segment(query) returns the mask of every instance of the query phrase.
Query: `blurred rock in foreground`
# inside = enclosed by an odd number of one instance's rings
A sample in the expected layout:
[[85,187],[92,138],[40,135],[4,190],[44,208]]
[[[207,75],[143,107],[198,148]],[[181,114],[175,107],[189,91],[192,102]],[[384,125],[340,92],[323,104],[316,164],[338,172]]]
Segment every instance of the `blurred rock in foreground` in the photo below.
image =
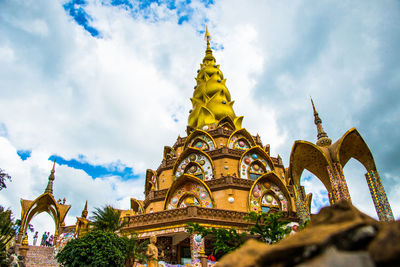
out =
[[289,237],[274,245],[269,245],[253,240],[249,240],[239,249],[223,257],[217,267],[238,266],[236,267],[265,266],[277,267],[290,266],[308,267],[321,266],[348,266],[352,267],[387,266],[400,266],[400,221],[392,222],[379,222],[361,212],[348,202],[343,201],[335,205],[321,209],[319,213],[312,218],[312,223],[305,229],[294,235]]

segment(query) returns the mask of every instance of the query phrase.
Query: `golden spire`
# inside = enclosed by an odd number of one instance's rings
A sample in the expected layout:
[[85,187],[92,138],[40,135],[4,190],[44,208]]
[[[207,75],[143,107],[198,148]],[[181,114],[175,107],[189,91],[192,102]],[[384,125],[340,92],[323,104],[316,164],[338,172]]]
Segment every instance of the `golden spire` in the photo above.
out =
[[211,35],[210,35],[208,30],[208,26],[206,26],[205,37],[206,42],[207,40],[207,44],[209,44],[209,40],[211,39]]
[[237,129],[241,129],[242,116],[238,117],[234,114],[233,107],[234,101],[231,101],[230,93],[225,85],[226,82],[221,71],[216,63],[216,59],[214,58],[210,44],[211,36],[206,26],[205,36],[204,37],[207,43],[207,47],[205,52],[205,56],[198,72],[196,79],[197,85],[195,86],[195,90],[191,99],[193,107],[188,118],[188,125],[193,128],[202,128],[209,125],[216,124],[222,119],[229,116]]
[[55,179],[54,172],[55,174],[55,168],[56,158],[55,156],[52,169],[48,179],[48,184],[45,190],[45,193],[48,193],[53,194],[53,182]]
[[317,140],[316,144],[320,146],[327,146],[331,145],[332,141],[324,130],[322,126],[322,121],[320,118],[316,109],[313,101],[311,97],[310,97],[313,109],[314,115],[314,122],[317,128]]
[[206,30],[204,38],[205,39],[207,43],[206,54],[203,60],[203,64],[204,63],[207,61],[211,61],[213,60],[215,64],[215,58],[213,56],[211,47],[210,46],[211,35],[209,33],[208,28],[206,25]]

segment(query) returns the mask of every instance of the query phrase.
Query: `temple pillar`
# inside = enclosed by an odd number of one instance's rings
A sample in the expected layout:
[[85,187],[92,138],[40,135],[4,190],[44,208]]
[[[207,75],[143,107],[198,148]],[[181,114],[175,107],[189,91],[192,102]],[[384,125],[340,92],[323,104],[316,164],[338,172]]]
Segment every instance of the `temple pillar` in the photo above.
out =
[[331,187],[331,192],[329,192],[329,200],[331,205],[335,204],[341,200],[345,200],[350,202],[351,204],[351,199],[348,188],[347,184],[343,171],[342,167],[340,163],[333,163],[333,169],[329,166],[327,166],[327,171],[329,176]]
[[295,197],[296,213],[300,220],[300,223],[303,224],[308,221],[310,221],[310,211],[307,205],[307,203],[305,195],[304,188],[300,186],[300,187],[293,185],[293,189]]
[[23,236],[23,231],[20,229],[18,233],[17,244],[21,244]]
[[340,188],[339,181],[338,181],[334,172],[328,164],[327,169],[327,171],[328,173],[331,186],[331,192],[328,192],[329,196],[329,200],[331,205],[332,205],[340,201],[341,197],[340,196]]
[[200,256],[200,252],[205,250],[204,242],[204,238],[200,235],[196,234],[192,234],[190,237],[191,256],[192,262]]
[[343,200],[343,199],[346,200],[351,203],[351,199],[347,184],[344,174],[342,166],[338,161],[337,163],[333,163],[333,167],[335,171],[335,175],[338,182],[339,188],[340,199]]
[[372,199],[374,203],[377,214],[380,221],[394,221],[394,217],[384,189],[379,175],[377,171],[370,170],[365,174]]
[[22,256],[23,258],[23,262],[25,263],[26,261],[27,253],[29,249],[29,247],[27,235],[23,235],[22,243],[20,247],[19,245],[18,251],[18,255]]

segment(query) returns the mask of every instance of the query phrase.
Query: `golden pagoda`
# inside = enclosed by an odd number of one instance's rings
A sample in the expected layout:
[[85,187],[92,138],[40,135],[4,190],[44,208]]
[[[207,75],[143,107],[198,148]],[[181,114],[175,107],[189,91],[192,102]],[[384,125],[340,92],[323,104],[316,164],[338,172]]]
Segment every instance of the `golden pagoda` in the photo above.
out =
[[231,97],[223,74],[213,55],[210,43],[210,35],[206,29],[205,37],[207,46],[203,60],[197,73],[195,90],[191,99],[193,107],[188,118],[187,137],[179,137],[173,146],[165,146],[162,164],[155,170],[147,170],[146,174],[144,202],[131,198],[131,210],[123,214],[135,214],[122,217],[129,224],[122,231],[136,231],[140,238],[148,238],[154,235],[157,236],[157,244],[164,252],[168,262],[185,264],[191,259],[195,259],[203,248],[208,255],[213,247],[212,240],[204,240],[199,236],[191,236],[184,230],[187,222],[196,222],[204,226],[227,228],[234,228],[244,232],[250,224],[244,217],[249,211],[266,212],[279,210],[284,212],[285,216],[294,222],[298,221],[295,205],[293,187],[280,157],[274,157],[270,155],[269,145],[263,145],[259,136],[251,134],[241,126],[243,117],[235,114]]
[[[314,122],[317,128],[317,144],[299,140],[294,142],[290,156],[289,165],[286,169],[279,155],[275,156],[270,155],[270,144],[263,145],[258,134],[254,136],[242,127],[243,116],[236,116],[230,94],[223,74],[213,55],[210,43],[210,35],[207,28],[205,36],[207,46],[203,60],[197,73],[195,89],[191,101],[193,107],[188,118],[187,137],[179,137],[173,146],[165,146],[161,165],[155,170],[147,169],[145,181],[145,200],[131,199],[131,210],[121,210],[121,220],[125,220],[127,224],[121,231],[126,234],[135,231],[142,240],[157,235],[157,245],[160,251],[164,251],[167,262],[185,264],[198,257],[201,250],[209,254],[213,247],[212,240],[204,239],[197,235],[190,235],[184,230],[187,222],[194,222],[204,226],[220,228],[236,228],[239,232],[248,230],[249,222],[244,218],[250,211],[261,212],[272,212],[281,211],[292,225],[310,220],[311,193],[307,195],[300,181],[303,171],[307,170],[321,180],[328,192],[330,204],[334,204],[343,199],[351,201],[343,170],[344,165],[352,158],[361,162],[366,169],[366,178],[379,219],[383,221],[390,221],[394,218],[371,152],[360,134],[355,128],[351,129],[333,144],[322,126],[322,121],[318,114],[313,101]],[[80,231],[87,228],[87,204],[75,227],[64,227],[65,231],[76,231],[75,236],[81,236]]]

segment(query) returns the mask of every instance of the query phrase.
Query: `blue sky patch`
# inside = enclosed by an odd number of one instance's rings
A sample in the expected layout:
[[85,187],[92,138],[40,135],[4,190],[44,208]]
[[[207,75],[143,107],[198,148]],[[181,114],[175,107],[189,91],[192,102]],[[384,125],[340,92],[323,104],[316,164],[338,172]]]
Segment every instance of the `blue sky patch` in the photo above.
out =
[[131,8],[129,9],[133,8],[133,7],[132,3],[128,0],[111,0],[111,5],[114,6],[124,6],[126,8]]
[[[157,13],[152,12],[152,6],[164,6],[170,10],[176,12],[177,17],[178,19],[176,23],[180,25],[186,22],[190,22],[191,18],[193,17],[194,9],[191,5],[192,1],[190,0],[179,1],[171,0],[143,0],[139,1],[125,0],[108,0],[101,3],[106,6],[108,5],[120,7],[131,11],[132,16],[135,18],[139,16],[147,20],[152,22],[156,22],[160,20]],[[214,4],[214,0],[202,0],[201,3],[207,8]]]
[[93,37],[99,37],[99,31],[95,28],[89,25],[90,21],[92,21],[93,20],[91,16],[83,9],[87,5],[86,1],[82,0],[73,0],[69,2],[68,2],[63,5],[65,11],[67,11],[70,16],[78,23],[76,24],[83,26],[85,30],[89,32]]
[[29,150],[18,150],[17,153],[20,158],[24,161],[28,158],[31,157],[31,152],[33,151]]
[[303,176],[302,175],[301,180],[306,181],[310,181],[312,177],[313,176],[308,175],[307,176]]
[[[75,169],[79,169],[84,171],[93,178],[112,176],[119,176],[125,180],[138,178],[140,176],[134,174],[132,167],[127,167],[120,162],[114,162],[107,165],[92,165],[86,162],[86,157],[82,155],[78,155],[78,159],[73,159],[67,160],[62,157],[57,155],[57,159],[56,160],[57,164],[62,165],[67,165],[67,166]],[[55,155],[49,156],[49,160],[54,161]]]

